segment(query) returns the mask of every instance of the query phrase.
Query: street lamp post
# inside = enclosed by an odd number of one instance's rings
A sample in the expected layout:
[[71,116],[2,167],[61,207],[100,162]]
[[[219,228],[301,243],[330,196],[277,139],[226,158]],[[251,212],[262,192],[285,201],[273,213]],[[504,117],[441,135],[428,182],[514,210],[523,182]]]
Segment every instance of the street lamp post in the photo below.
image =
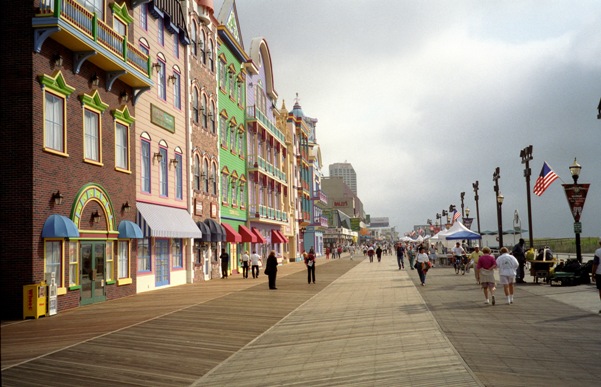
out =
[[472,184],[475,195],[474,200],[475,198],[476,207],[477,225],[479,235],[481,232],[480,226],[479,207],[479,197],[478,193],[479,187],[479,181],[476,181],[476,182]]
[[529,166],[529,162],[533,159],[532,151],[534,146],[530,145],[529,146],[521,150],[520,155],[522,164],[525,164],[524,175],[526,180],[527,196],[528,225],[529,239],[529,247],[532,248],[533,246],[533,231],[532,222],[531,203],[530,186],[530,182],[531,170]]
[[493,180],[495,183],[494,189],[496,198],[497,212],[498,226],[498,230],[499,250],[503,245],[503,241],[502,218],[502,205],[504,197],[500,192],[499,187],[498,181],[500,178],[500,168],[496,167],[495,171],[493,174]]
[[463,219],[465,217],[464,208],[464,202],[465,192],[461,192],[460,194],[461,206],[461,215]]
[[580,173],[582,167],[578,164],[576,158],[573,163],[569,168],[571,174],[574,182],[574,184],[563,184],[566,195],[574,220],[574,228],[576,248],[576,253],[578,262],[582,262],[580,235],[582,231],[582,224],[580,223],[580,219],[587,194],[590,184],[578,184],[578,180]]

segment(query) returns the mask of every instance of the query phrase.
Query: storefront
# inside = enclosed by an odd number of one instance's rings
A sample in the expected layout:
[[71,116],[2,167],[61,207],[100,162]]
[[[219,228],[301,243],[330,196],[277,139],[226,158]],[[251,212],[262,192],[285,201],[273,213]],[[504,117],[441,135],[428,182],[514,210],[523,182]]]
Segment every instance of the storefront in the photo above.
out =
[[138,244],[137,287],[138,293],[161,287],[185,284],[192,275],[194,267],[191,257],[194,238],[202,238],[202,233],[192,219],[187,210],[153,204],[137,202],[137,222],[141,229],[144,237]]

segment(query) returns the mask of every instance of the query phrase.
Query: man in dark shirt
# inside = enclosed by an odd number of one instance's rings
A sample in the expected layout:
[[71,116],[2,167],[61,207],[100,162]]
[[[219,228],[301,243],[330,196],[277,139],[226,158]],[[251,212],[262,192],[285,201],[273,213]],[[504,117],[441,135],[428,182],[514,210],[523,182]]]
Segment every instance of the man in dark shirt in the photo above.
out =
[[223,247],[222,250],[220,257],[221,261],[222,277],[223,278],[228,278],[229,259],[229,255],[225,250]]
[[511,255],[512,255],[518,260],[519,266],[517,272],[516,279],[516,283],[525,283],[524,279],[525,275],[524,269],[526,260],[525,254],[525,250],[524,246],[525,242],[524,239],[520,238],[518,243],[513,247]]

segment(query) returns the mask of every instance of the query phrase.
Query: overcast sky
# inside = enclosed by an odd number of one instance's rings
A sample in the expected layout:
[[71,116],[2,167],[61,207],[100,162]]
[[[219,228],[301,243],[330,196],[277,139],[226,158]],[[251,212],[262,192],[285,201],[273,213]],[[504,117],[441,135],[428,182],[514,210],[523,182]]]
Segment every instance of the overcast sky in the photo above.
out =
[[[505,199],[503,206],[503,229],[511,228],[515,209],[520,213],[523,228],[527,228],[526,184],[519,151],[531,143],[533,150],[531,190],[545,160],[566,184],[572,182],[568,168],[576,156],[583,169],[579,182],[591,184],[581,220],[583,224],[582,236],[601,236],[601,121],[596,118],[601,92],[601,0],[508,1],[338,0],[237,0],[240,27],[247,52],[251,38],[264,36],[272,54],[275,88],[290,110],[297,92],[305,115],[317,118],[317,140],[322,149],[325,176],[331,163],[348,161],[354,166],[358,177],[358,194],[368,214],[375,217],[387,216],[400,233],[426,222],[451,204],[460,205],[460,192],[465,192],[465,206],[476,212],[472,183],[479,180],[481,230],[497,230],[497,221],[492,176],[496,167],[500,167],[500,187]],[[573,220],[559,179],[540,197],[532,195],[533,237],[573,237]],[[223,1],[215,0],[216,14]]]

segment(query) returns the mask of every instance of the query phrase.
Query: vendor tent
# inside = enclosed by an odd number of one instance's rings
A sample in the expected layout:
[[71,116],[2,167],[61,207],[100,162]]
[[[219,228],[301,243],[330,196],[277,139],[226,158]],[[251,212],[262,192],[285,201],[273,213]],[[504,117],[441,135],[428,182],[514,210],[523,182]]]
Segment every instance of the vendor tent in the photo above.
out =
[[451,228],[447,230],[443,237],[448,240],[476,240],[481,239],[481,235],[466,228],[461,222],[455,222]]

